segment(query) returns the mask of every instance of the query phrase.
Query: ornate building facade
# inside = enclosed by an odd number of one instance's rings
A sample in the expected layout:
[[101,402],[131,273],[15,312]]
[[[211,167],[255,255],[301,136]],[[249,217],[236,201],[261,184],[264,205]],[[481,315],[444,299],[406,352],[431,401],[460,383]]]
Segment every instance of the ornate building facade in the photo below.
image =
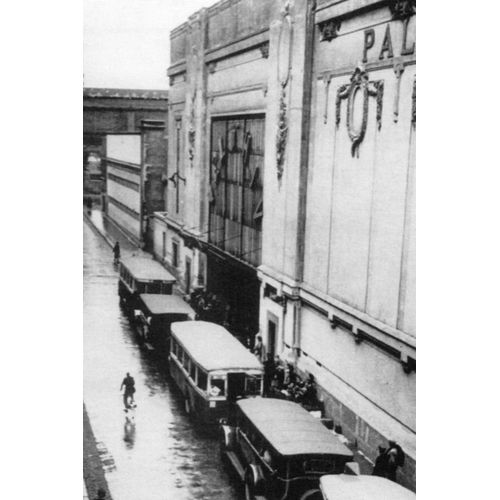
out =
[[416,102],[415,1],[405,0],[225,0],[196,13],[171,33],[169,125],[170,139],[166,211],[155,215],[155,253],[181,278],[187,293],[200,285],[226,298],[235,326],[261,333],[268,350],[315,377],[327,413],[364,454],[374,460],[378,446],[392,439],[401,444],[408,458],[397,479],[408,487],[415,488],[415,383],[416,361],[415,304],[415,172]]

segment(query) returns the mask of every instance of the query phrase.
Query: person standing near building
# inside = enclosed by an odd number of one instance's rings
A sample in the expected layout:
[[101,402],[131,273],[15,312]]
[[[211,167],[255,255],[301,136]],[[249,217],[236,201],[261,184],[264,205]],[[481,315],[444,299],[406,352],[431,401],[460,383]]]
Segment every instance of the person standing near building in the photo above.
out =
[[387,457],[386,473],[386,477],[392,481],[396,481],[396,474],[398,468],[404,466],[405,458],[404,452],[401,447],[395,441],[389,440],[389,445],[386,453]]
[[371,475],[382,477],[386,477],[387,473],[387,449],[382,446],[378,446],[379,453],[375,461],[374,467]]
[[[134,400],[135,388],[135,381],[131,375],[127,372],[126,376],[123,380],[120,389],[121,391],[125,387],[123,395],[123,400],[125,409],[129,409],[135,402]],[[130,402],[128,401],[130,397]]]
[[274,375],[275,369],[274,361],[271,353],[268,353],[266,361],[264,363],[263,391],[264,396],[269,395],[271,387],[271,383]]
[[262,337],[259,335],[257,335],[255,344],[252,353],[262,362],[263,345],[262,341]]
[[114,263],[117,264],[119,262],[120,258],[120,245],[118,241],[117,241],[114,246],[113,249],[114,259]]

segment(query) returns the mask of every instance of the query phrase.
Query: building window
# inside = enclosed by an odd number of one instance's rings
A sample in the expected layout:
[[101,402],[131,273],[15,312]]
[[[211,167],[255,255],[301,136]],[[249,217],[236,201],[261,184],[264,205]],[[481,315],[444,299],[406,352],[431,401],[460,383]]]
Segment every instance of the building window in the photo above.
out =
[[256,267],[261,264],[261,239],[263,208],[263,190],[262,175],[264,156],[265,121],[263,115],[213,119],[211,127],[211,148],[209,228],[209,242],[214,245]]
[[172,264],[174,267],[178,267],[178,243],[176,242],[172,242]]

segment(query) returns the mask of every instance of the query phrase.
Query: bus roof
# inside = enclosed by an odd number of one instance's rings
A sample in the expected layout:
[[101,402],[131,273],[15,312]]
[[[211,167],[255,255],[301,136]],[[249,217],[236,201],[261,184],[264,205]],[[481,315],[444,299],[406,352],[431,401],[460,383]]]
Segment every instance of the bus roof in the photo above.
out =
[[154,281],[152,280],[164,281],[174,283],[176,280],[165,268],[156,261],[151,258],[147,258],[138,256],[133,256],[122,259],[121,263],[131,274],[134,278],[140,281]]
[[262,365],[254,355],[249,351],[229,332],[223,327],[214,323],[202,321],[189,321],[187,322],[175,322],[171,324],[171,333],[191,356],[195,362],[208,371],[230,369],[255,370],[263,370]]
[[322,424],[320,420],[314,417],[299,404],[284,400],[257,397],[250,399],[242,400],[237,403],[240,408],[264,437],[277,452],[284,456],[308,454],[328,454],[342,456],[351,459],[353,454],[337,437]]
[[361,475],[359,476],[339,474],[341,475],[327,475],[320,478],[321,489],[326,500],[416,500],[415,493],[388,479],[376,476]]
[[153,315],[172,314],[185,314],[194,316],[195,312],[187,302],[177,295],[151,294],[140,294],[140,298],[146,307]]

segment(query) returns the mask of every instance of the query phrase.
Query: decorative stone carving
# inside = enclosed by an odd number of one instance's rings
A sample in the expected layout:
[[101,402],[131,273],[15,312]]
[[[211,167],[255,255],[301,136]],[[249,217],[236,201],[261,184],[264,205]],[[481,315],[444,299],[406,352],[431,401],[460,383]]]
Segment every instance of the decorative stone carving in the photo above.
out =
[[413,82],[412,101],[412,114],[411,112],[412,119],[412,123],[415,124],[416,124],[416,75]]
[[285,101],[286,95],[285,85],[284,87],[282,84],[279,108],[278,125],[277,135],[276,137],[277,173],[278,179],[281,179],[284,168],[284,161],[287,137],[288,133],[287,116],[287,106]]
[[188,131],[188,145],[189,143],[188,152],[188,156],[191,166],[193,165],[194,153],[196,136],[195,125],[195,112],[196,94],[196,90],[194,90],[191,101],[191,110],[190,121]]
[[209,73],[211,74],[215,73],[216,69],[216,63],[217,62],[213,61],[209,63],[208,62],[207,68]]
[[389,7],[391,11],[393,21],[394,20],[404,20],[416,14],[416,0],[391,0]]
[[341,21],[336,19],[330,19],[319,24],[320,38],[321,42],[325,41],[329,42],[338,36],[338,32],[341,26]]
[[325,87],[325,97],[324,118],[324,124],[327,124],[328,118],[329,91],[330,85],[332,79],[332,75],[326,72],[323,76],[323,80]]
[[[364,66],[360,64],[352,74],[350,83],[343,85],[338,88],[336,99],[336,126],[339,126],[341,118],[341,101],[347,98],[347,130],[352,143],[351,152],[352,156],[359,156],[359,147],[365,136],[368,118],[369,96],[376,97],[377,108],[376,109],[376,116],[377,126],[380,131],[381,125],[384,83],[382,80],[374,81],[369,81],[369,77]],[[361,92],[362,98],[362,119],[360,127],[356,130],[353,123],[354,117],[354,108],[355,96],[357,92]]]
[[290,3],[288,0],[284,5],[281,11],[282,19],[278,41],[278,49],[277,72],[278,82],[280,89],[278,120],[276,138],[276,164],[278,181],[283,177],[285,154],[287,142],[288,130],[287,104],[286,101],[287,95],[286,88],[288,84],[290,76],[290,67],[292,43],[292,23],[290,15]]
[[175,81],[175,77],[173,76],[169,76],[169,85],[171,86],[173,85]]
[[259,46],[260,51],[263,58],[267,59],[269,56],[269,42],[265,42],[265,43]]
[[396,78],[396,89],[394,94],[393,113],[393,121],[398,123],[399,113],[399,102],[401,82],[401,77],[404,71],[404,65],[400,62],[395,62],[393,68]]

